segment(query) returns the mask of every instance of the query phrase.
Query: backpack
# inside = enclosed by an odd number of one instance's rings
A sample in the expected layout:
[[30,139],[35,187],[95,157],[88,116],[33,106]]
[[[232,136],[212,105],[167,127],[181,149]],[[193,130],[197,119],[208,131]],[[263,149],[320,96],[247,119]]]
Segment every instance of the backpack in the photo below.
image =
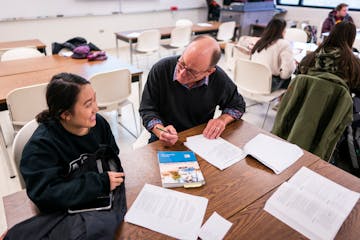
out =
[[344,133],[337,144],[330,162],[331,163],[359,177],[360,177],[360,97],[353,95],[353,120],[351,124],[345,129]]

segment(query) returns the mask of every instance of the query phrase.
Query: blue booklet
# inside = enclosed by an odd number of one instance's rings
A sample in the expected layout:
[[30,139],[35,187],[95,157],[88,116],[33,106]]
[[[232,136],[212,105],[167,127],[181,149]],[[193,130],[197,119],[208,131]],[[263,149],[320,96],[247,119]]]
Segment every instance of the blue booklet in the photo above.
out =
[[159,151],[157,155],[158,157],[161,178],[163,187],[171,188],[172,187],[183,187],[187,188],[192,187],[199,187],[205,184],[205,180],[201,171],[194,152],[190,151]]

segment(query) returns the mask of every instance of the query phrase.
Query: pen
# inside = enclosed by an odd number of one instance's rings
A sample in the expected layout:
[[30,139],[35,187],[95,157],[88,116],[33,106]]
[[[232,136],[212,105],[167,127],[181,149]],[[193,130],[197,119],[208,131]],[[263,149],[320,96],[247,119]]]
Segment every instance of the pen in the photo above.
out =
[[162,128],[156,127],[156,129],[161,130],[159,131],[165,132],[169,134],[172,134],[166,130]]

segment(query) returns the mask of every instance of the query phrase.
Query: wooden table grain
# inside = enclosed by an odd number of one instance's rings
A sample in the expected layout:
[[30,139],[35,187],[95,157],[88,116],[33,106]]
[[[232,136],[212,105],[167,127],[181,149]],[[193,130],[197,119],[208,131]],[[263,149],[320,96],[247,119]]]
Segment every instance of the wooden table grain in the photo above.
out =
[[89,61],[86,59],[76,59],[68,58],[57,55],[52,55],[50,56],[45,56],[36,58],[22,59],[4,62],[0,62],[0,103],[4,104],[6,101],[6,97],[9,92],[14,89],[31,85],[49,82],[53,75],[63,72],[68,72],[76,74],[88,79],[91,76],[97,73],[123,68],[128,68],[132,75],[133,81],[139,81],[141,87],[141,79],[142,71],[131,65],[125,63],[114,57],[110,56],[104,61]]
[[[304,155],[296,162],[282,173],[277,175],[271,170],[266,167],[253,158],[249,156],[228,168],[222,171],[211,165],[199,156],[197,156],[201,170],[205,178],[206,183],[203,187],[191,189],[177,188],[173,188],[177,191],[188,193],[193,195],[205,197],[209,200],[204,221],[215,211],[225,218],[229,218],[249,206],[258,199],[287,180],[303,166],[309,166],[320,160],[318,157],[305,151]],[[179,133],[179,140],[175,146],[171,147],[164,147],[159,141],[148,145],[133,152],[120,155],[126,176],[126,191],[128,208],[133,202],[145,183],[161,186],[160,173],[157,158],[157,151],[172,150],[170,151],[187,150],[183,143],[186,137],[201,133],[206,125],[202,125],[183,132]],[[221,136],[226,140],[237,146],[242,147],[251,139],[259,133],[270,134],[244,121],[240,120],[229,125]],[[144,228],[128,223],[123,223],[117,234],[117,239],[167,239],[168,237]]]

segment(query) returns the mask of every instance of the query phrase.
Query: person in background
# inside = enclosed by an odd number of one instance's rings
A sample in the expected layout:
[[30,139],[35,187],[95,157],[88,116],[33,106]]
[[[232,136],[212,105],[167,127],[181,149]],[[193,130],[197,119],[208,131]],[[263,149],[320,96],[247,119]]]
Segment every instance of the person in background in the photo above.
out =
[[291,75],[294,71],[296,67],[292,49],[290,44],[287,40],[283,39],[286,29],[286,20],[278,18],[273,18],[268,24],[265,29],[260,38],[253,47],[251,51],[251,60],[257,62],[261,63],[269,67],[271,71],[273,76],[272,81],[272,86],[271,90],[274,91],[280,89],[286,89],[290,82]]
[[336,24],[328,37],[324,39],[324,40],[315,51],[305,56],[298,66],[297,72],[303,74],[308,74],[312,69],[319,71],[330,72],[345,80],[350,89],[351,92],[359,96],[360,90],[360,59],[354,55],[352,51],[352,46],[355,40],[356,34],[356,27],[352,22],[344,21],[343,22]]
[[[200,35],[193,40],[185,50],[182,56],[175,56],[162,59],[153,66],[149,73],[148,78],[143,93],[139,111],[145,127],[152,135],[149,142],[159,139],[168,145],[174,145],[178,139],[177,131],[182,131],[201,124],[207,123],[203,133],[206,138],[213,139],[219,137],[224,130],[227,124],[241,117],[245,111],[245,103],[241,95],[238,94],[237,87],[221,68],[216,65],[221,56],[221,51],[218,43],[211,36]],[[218,105],[222,111],[222,115],[214,119],[215,110]]]
[[323,33],[330,32],[337,23],[339,23],[343,21],[348,21],[354,23],[352,18],[348,13],[348,4],[342,3],[338,5],[337,4],[336,8],[329,13],[328,16],[323,23],[321,33]]
[[[20,170],[23,176],[28,196],[40,210],[41,214],[17,225],[9,230],[5,239],[112,239],[118,226],[122,221],[126,211],[124,180],[124,175],[118,155],[119,151],[109,125],[104,118],[97,114],[98,109],[95,92],[88,81],[79,76],[68,73],[61,73],[52,77],[47,87],[46,96],[48,109],[38,114],[36,118],[39,125],[24,148],[20,165]],[[108,196],[111,191],[114,197],[112,209],[105,211],[92,211],[81,213],[69,214],[67,210],[73,206],[85,206],[90,202],[101,196]],[[96,155],[102,148],[107,149],[105,153],[112,157],[114,165],[106,171],[103,161],[104,172],[86,171],[87,166],[98,166],[98,159],[103,155]],[[42,229],[35,232],[31,229]]]

